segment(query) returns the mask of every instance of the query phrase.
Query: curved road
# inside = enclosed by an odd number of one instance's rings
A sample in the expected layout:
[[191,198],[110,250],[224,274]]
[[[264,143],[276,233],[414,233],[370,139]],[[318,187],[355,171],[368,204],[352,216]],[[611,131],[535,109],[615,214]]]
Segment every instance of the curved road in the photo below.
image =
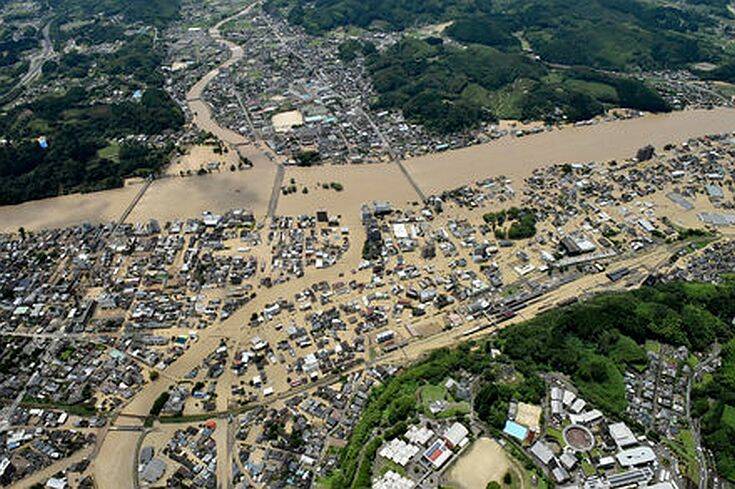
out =
[[42,28],[42,51],[31,57],[28,71],[19,80],[14,87],[0,97],[0,101],[4,103],[15,97],[26,86],[30,84],[39,78],[42,72],[43,65],[54,55],[53,45],[50,38],[50,32],[51,20]]
[[[204,131],[211,133],[225,144],[237,151],[239,155],[253,162],[253,168],[245,172],[246,178],[262,181],[264,185],[274,185],[267,215],[272,216],[275,211],[283,175],[283,165],[275,164],[275,158],[264,150],[260,149],[245,137],[234,131],[219,125],[213,116],[212,109],[202,98],[202,94],[208,85],[221,71],[235,64],[244,57],[244,50],[236,44],[222,37],[220,29],[224,24],[247,13],[260,3],[255,2],[233,15],[222,20],[209,29],[210,36],[227,47],[232,55],[224,62],[207,73],[191,87],[186,96],[186,103],[192,114],[192,123]],[[101,456],[95,457],[93,471],[102,488],[113,484],[119,487],[138,488],[137,457],[143,438],[138,432],[119,432],[113,437],[103,434],[99,442],[100,450],[106,452]],[[150,384],[131,400],[132,405],[139,408],[133,412],[145,416],[148,412],[153,399],[175,382],[168,376]],[[217,468],[219,487],[229,487],[231,482],[230,462],[232,458],[232,447],[227,437],[222,444],[222,435],[218,433],[218,449],[227,452],[218,454],[221,460]],[[183,363],[193,357],[195,363],[208,353],[204,341],[194,355],[191,351],[176,363]],[[129,421],[124,416],[115,418],[114,426],[125,426]],[[127,414],[132,408],[126,404],[118,414]],[[218,429],[230,434],[229,422]],[[100,477],[103,473],[108,477]]]

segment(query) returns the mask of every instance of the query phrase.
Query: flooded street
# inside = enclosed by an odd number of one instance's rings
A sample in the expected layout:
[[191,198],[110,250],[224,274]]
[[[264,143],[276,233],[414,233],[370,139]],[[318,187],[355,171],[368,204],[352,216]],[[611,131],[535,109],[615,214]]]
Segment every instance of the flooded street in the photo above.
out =
[[[62,63],[6,107],[0,233],[3,414],[0,418],[0,487],[199,488],[346,487],[453,489],[652,486],[662,489],[719,485],[718,441],[730,434],[703,421],[729,417],[727,392],[708,388],[727,365],[726,305],[735,301],[729,286],[735,264],[735,82],[716,88],[714,79],[727,79],[728,60],[708,43],[732,26],[707,9],[712,22],[695,38],[695,18],[680,39],[700,43],[708,63],[676,63],[675,38],[665,53],[652,44],[672,26],[645,28],[655,10],[607,11],[570,5],[575,25],[540,3],[532,14],[507,5],[465,5],[378,12],[380,5],[318,5],[260,0],[178,3],[152,13],[103,9],[51,12],[43,2],[22,0],[34,9],[29,20],[6,8],[20,53],[32,60],[37,33],[62,35],[59,55],[81,53],[89,63]],[[588,28],[603,18],[626,28],[596,39]],[[606,42],[628,30],[638,36],[636,50]],[[568,61],[564,43],[601,52]]]
[[215,40],[225,45],[230,51],[231,55],[223,64],[210,71],[191,87],[186,96],[186,101],[193,118],[192,123],[203,131],[212,133],[218,138],[229,145],[236,146],[248,143],[247,139],[234,131],[221,126],[213,119],[211,108],[201,97],[208,84],[219,74],[221,70],[229,68],[243,58],[243,49],[236,44],[223,38],[219,30],[221,26],[234,19],[249,12],[257,3],[249,6],[236,14],[221,21],[209,30],[209,35]]

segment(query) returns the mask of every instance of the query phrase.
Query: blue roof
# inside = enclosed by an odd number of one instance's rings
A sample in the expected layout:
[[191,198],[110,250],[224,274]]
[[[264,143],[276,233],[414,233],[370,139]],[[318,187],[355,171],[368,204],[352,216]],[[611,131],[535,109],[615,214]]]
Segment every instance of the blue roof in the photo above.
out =
[[528,432],[528,428],[513,421],[507,420],[503,432],[521,441],[525,440],[527,436]]
[[123,352],[117,349],[113,348],[109,351],[109,356],[113,358],[114,359],[119,359],[124,357],[125,356]]

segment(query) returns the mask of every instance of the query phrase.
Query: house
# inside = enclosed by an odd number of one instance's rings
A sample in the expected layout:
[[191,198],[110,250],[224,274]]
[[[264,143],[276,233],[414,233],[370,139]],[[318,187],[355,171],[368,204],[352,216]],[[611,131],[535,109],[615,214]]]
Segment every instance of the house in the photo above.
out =
[[611,468],[615,466],[615,458],[611,456],[600,457],[597,467],[601,469],[607,469]]
[[150,446],[146,446],[141,449],[140,454],[140,463],[142,464],[146,464],[152,459],[154,452],[154,448]]
[[593,409],[580,414],[570,414],[569,417],[573,424],[591,425],[599,421],[603,418],[602,412],[597,409]]
[[149,461],[143,468],[140,476],[142,480],[149,483],[153,483],[159,480],[163,475],[166,469],[166,464],[162,459],[154,458]]
[[569,473],[562,467],[557,467],[552,470],[552,474],[554,479],[557,483],[561,483],[569,479],[570,477]]
[[578,414],[582,412],[586,405],[586,401],[580,398],[577,398],[572,404],[570,408],[570,411],[575,414]]
[[386,330],[376,335],[376,342],[379,343],[383,343],[392,340],[395,336],[395,332],[392,330]]
[[576,457],[570,452],[566,450],[560,457],[560,461],[564,468],[568,470],[572,470],[578,461]]
[[379,453],[380,456],[393,462],[404,468],[419,451],[419,448],[412,444],[406,442],[399,438],[395,438],[383,446]]
[[59,478],[53,477],[48,479],[45,485],[46,489],[66,489],[68,486],[68,482],[66,478]]
[[412,425],[408,430],[404,436],[412,443],[418,445],[425,445],[434,435],[433,431],[423,426],[419,427]]
[[561,240],[561,244],[569,256],[576,256],[582,254],[591,252],[596,249],[596,245],[589,240],[584,238],[576,238],[568,236]]
[[530,452],[544,465],[548,466],[550,462],[554,459],[554,455],[552,450],[546,444],[541,441],[537,441],[530,447]]
[[5,485],[9,485],[12,480],[14,474],[16,469],[8,458],[3,458],[5,459],[0,460],[0,484]]
[[469,433],[468,429],[465,426],[458,422],[456,422],[444,432],[443,438],[446,442],[448,447],[452,449],[456,447],[463,446],[467,441],[467,437]]
[[712,184],[708,184],[704,186],[709,199],[713,203],[721,201],[724,197],[724,193],[721,187],[717,185]]

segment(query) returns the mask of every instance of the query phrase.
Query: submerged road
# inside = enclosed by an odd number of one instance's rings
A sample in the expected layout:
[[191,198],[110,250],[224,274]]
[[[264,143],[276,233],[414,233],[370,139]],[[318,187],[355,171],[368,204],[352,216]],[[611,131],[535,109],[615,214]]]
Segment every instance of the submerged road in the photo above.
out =
[[203,100],[202,95],[209,84],[221,71],[230,67],[242,59],[245,55],[242,47],[224,38],[221,34],[220,30],[223,25],[247,13],[260,3],[255,2],[229,17],[225,18],[209,29],[208,33],[212,39],[226,46],[230,50],[231,56],[222,63],[208,72],[193,85],[187,93],[186,98],[187,105],[192,115],[192,123],[204,131],[210,132],[227,144],[236,147],[244,143],[250,143],[247,139],[238,133],[222,126],[214,119],[210,105]]

